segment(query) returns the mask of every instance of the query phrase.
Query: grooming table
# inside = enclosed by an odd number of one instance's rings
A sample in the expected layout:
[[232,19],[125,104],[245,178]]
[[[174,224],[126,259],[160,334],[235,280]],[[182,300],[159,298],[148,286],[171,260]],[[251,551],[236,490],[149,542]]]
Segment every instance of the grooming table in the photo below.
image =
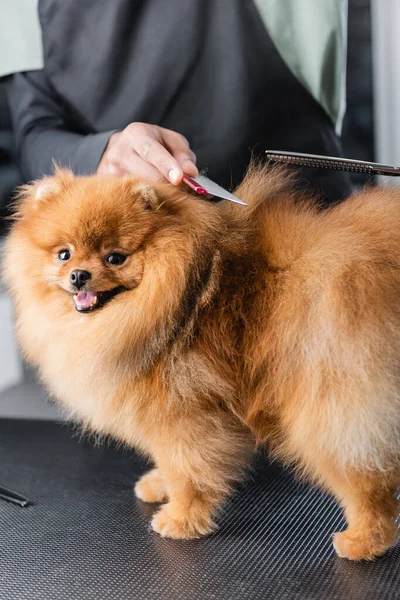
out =
[[5,419],[0,421],[0,483],[25,495],[34,503],[25,509],[0,501],[0,600],[199,600],[208,599],[247,600],[270,599],[379,600],[400,598],[400,547],[392,549],[386,556],[371,563],[352,563],[336,557],[331,544],[331,533],[345,526],[341,511],[333,499],[308,485],[296,482],[291,473],[260,457],[253,473],[226,505],[220,517],[221,526],[217,533],[206,539],[185,542],[163,539],[149,529],[149,518],[156,507],[139,502],[133,495],[133,483],[148,466],[133,453],[109,446],[97,447],[89,440],[82,439],[68,426],[50,422]]

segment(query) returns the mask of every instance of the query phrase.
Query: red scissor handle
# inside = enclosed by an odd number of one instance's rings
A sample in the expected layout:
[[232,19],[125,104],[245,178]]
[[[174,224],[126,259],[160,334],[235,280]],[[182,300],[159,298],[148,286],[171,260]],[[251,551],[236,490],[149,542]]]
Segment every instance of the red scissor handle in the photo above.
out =
[[200,185],[192,178],[186,175],[185,174],[182,181],[197,193],[201,195],[207,195],[208,193],[206,189]]

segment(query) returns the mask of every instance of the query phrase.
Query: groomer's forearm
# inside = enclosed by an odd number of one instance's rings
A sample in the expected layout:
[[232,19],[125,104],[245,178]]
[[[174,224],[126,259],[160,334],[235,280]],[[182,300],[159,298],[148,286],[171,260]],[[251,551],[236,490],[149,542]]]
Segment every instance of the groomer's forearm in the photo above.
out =
[[[96,172],[97,166],[111,136],[115,131],[90,134],[76,132],[70,127],[71,115],[66,109],[63,100],[57,93],[43,70],[18,73],[11,78],[7,88],[10,111],[12,119],[17,151],[24,177],[29,180],[52,174],[54,170],[54,163],[69,168],[76,174],[91,174]],[[72,122],[78,120],[78,115],[73,115]]]
[[115,131],[111,131],[95,134],[83,135],[65,130],[53,128],[48,129],[41,126],[32,128],[19,142],[19,156],[22,169],[25,178],[30,180],[54,173],[54,163],[60,166],[71,169],[76,175],[89,175],[95,173],[99,162],[110,137]]

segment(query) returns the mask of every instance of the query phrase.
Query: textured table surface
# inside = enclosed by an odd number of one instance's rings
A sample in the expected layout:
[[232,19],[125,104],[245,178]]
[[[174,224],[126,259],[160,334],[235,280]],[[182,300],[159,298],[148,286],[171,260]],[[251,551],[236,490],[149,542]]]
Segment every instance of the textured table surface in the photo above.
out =
[[170,600],[235,599],[319,599],[368,600],[400,598],[400,546],[373,563],[352,563],[335,557],[331,544],[331,533],[344,525],[340,509],[331,498],[304,484],[297,484],[289,473],[261,458],[250,480],[240,488],[221,514],[219,532],[206,539],[187,542],[162,539],[149,529],[149,519],[154,509],[135,499],[132,492],[132,484],[147,466],[133,454],[110,447],[96,447],[89,441],[80,440],[69,427],[47,422],[3,419],[0,423],[0,484],[14,489],[29,497],[35,504],[25,509],[0,501],[0,600],[90,600],[165,599]]

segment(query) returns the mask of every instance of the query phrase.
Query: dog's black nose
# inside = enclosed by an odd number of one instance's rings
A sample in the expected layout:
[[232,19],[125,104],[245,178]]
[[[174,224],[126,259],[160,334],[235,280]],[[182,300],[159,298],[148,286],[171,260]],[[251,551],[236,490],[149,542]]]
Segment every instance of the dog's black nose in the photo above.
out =
[[85,285],[86,281],[90,279],[91,277],[91,273],[85,270],[73,270],[70,275],[70,280],[73,285],[79,290],[80,289]]

